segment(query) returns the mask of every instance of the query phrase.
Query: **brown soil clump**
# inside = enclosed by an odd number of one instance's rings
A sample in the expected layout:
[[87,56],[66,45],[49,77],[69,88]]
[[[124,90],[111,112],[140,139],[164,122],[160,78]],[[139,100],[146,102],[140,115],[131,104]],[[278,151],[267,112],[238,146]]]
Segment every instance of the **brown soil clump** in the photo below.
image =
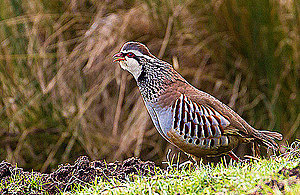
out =
[[[3,161],[0,164],[0,181],[2,184],[11,182],[11,176],[17,174],[20,178],[18,185],[20,186],[18,194],[34,194],[47,192],[50,194],[55,194],[61,192],[70,191],[72,187],[76,184],[86,185],[86,184],[94,182],[96,178],[102,178],[109,181],[113,178],[117,179],[120,181],[130,180],[134,175],[149,176],[154,175],[157,168],[153,162],[148,161],[144,162],[137,158],[129,158],[122,163],[118,161],[111,163],[107,163],[103,161],[96,161],[90,162],[87,156],[82,156],[75,161],[74,165],[67,164],[59,166],[57,170],[49,174],[44,174],[37,172],[27,172],[7,162]],[[35,185],[31,185],[28,181],[33,179],[41,183],[43,188],[35,189]],[[3,189],[0,194],[11,194],[8,189]]]
[[[288,185],[290,186],[300,182],[300,164],[299,164],[294,168],[290,169],[283,167],[279,172],[278,170],[278,174],[281,174],[287,177],[288,177],[287,182],[280,182],[275,179],[272,179],[264,184],[266,185],[273,189],[277,189],[284,193],[284,191],[286,187],[286,185]],[[262,186],[258,186],[258,188],[254,193],[250,193],[254,195],[263,194],[260,192],[259,191],[264,188]]]

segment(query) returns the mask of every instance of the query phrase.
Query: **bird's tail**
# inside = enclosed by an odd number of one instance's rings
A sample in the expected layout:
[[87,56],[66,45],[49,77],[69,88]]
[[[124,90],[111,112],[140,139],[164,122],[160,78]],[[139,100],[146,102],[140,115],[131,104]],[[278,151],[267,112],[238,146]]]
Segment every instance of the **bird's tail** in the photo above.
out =
[[253,135],[256,139],[258,144],[262,145],[268,148],[272,148],[273,149],[278,150],[279,146],[278,145],[275,141],[275,139],[278,140],[282,140],[283,138],[282,134],[281,134],[277,132],[268,131],[264,130],[256,130]]

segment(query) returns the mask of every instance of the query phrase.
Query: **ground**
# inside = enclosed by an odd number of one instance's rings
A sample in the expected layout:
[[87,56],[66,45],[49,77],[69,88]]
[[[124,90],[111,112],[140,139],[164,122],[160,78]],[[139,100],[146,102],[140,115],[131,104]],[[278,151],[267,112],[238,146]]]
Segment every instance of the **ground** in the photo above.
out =
[[137,158],[130,158],[122,162],[116,161],[112,163],[107,163],[104,161],[91,161],[85,156],[78,158],[73,165],[69,164],[60,165],[54,172],[46,174],[38,172],[28,172],[5,161],[0,162],[0,193],[3,194],[72,194],[99,194],[105,192],[108,194],[151,194],[151,192],[161,194],[165,193],[170,194],[187,194],[194,193],[198,194],[207,193],[230,194],[269,194],[280,193],[297,194],[300,190],[300,161],[298,155],[282,155],[280,156],[274,156],[269,159],[264,159],[245,163],[223,162],[215,164],[201,165],[196,167],[190,163],[183,164],[173,163],[173,160],[169,162],[166,170],[157,167],[154,163],[149,161],[144,162]]

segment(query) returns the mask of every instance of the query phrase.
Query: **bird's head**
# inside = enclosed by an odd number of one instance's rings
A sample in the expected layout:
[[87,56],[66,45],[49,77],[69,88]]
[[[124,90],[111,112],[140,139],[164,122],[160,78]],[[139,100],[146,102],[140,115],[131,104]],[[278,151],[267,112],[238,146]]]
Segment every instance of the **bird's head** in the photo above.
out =
[[144,60],[147,59],[151,60],[156,59],[149,51],[149,49],[144,45],[138,42],[126,42],[122,47],[119,53],[115,54],[114,57],[114,62],[119,62],[120,65],[122,69],[129,71],[136,79],[141,75],[143,69],[143,65],[142,61],[146,61]]

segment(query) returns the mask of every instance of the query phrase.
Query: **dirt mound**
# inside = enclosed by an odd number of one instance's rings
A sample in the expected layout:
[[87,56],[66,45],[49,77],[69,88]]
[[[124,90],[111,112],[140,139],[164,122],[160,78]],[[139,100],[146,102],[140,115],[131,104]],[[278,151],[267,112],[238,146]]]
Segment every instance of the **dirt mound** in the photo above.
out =
[[[281,181],[283,182],[280,182],[274,179],[269,180],[271,181],[265,182],[265,186],[266,185],[273,189],[278,189],[282,192],[284,193],[285,187],[287,185],[291,186],[292,185],[296,184],[296,183],[300,182],[300,162],[296,167],[291,169],[285,168],[285,167],[278,171],[278,174],[284,175],[284,176],[288,177],[287,182]],[[258,186],[258,189],[253,193],[252,193],[253,195],[262,194],[258,191],[264,188],[262,186]]]
[[283,175],[291,177],[295,176],[297,178],[295,179],[300,179],[300,162],[295,168],[291,169],[283,168],[277,173],[282,174],[283,174]]
[[[87,156],[82,156],[75,161],[74,165],[67,164],[59,166],[57,170],[49,174],[44,174],[37,172],[27,172],[22,170],[7,162],[3,161],[0,164],[0,180],[2,184],[11,182],[10,177],[13,175],[18,175],[20,178],[18,185],[20,187],[20,191],[18,194],[40,193],[47,192],[50,194],[55,194],[61,191],[69,191],[74,184],[80,184],[84,185],[95,181],[96,177],[100,177],[109,180],[113,178],[123,181],[129,179],[134,175],[138,175],[147,176],[154,175],[156,167],[154,163],[149,161],[144,162],[137,158],[130,158],[126,160],[122,163],[118,161],[111,163],[107,163],[103,161],[96,161],[90,162]],[[30,182],[27,181],[33,178],[42,184],[42,188],[34,189],[36,185],[30,185]],[[0,193],[3,194],[10,194],[9,189],[3,189]]]

